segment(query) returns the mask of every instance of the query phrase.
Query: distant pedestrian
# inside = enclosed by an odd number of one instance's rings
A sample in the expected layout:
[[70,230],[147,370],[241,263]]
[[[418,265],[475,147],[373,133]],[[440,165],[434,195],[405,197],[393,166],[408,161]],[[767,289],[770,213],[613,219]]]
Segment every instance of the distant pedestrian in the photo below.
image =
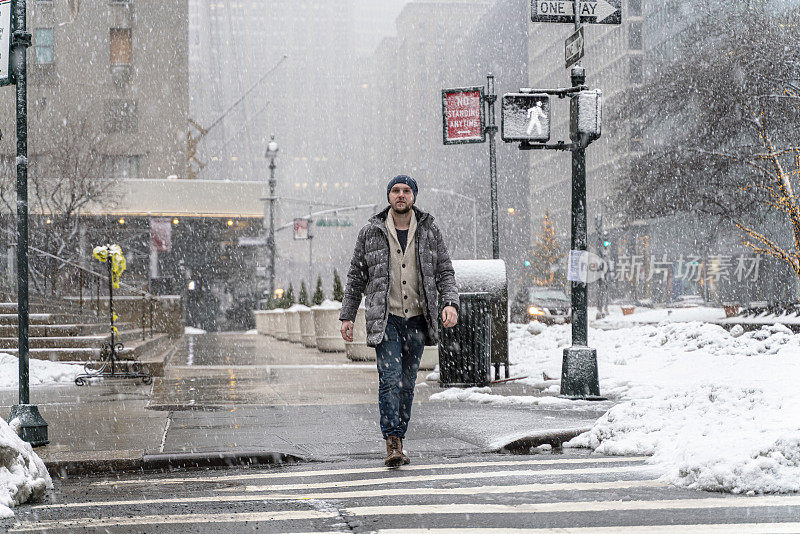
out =
[[459,299],[451,260],[440,230],[432,216],[414,206],[418,190],[417,182],[409,176],[399,175],[392,179],[387,186],[388,207],[372,217],[359,233],[347,278],[347,283],[340,317],[342,337],[347,341],[353,341],[353,324],[363,293],[366,298],[366,317],[367,345],[375,347],[379,379],[380,426],[387,447],[386,466],[397,467],[411,462],[403,450],[403,442],[410,418],[416,378],[424,346],[438,344],[438,312],[437,291],[442,307],[442,322],[445,327],[452,327],[457,323]]

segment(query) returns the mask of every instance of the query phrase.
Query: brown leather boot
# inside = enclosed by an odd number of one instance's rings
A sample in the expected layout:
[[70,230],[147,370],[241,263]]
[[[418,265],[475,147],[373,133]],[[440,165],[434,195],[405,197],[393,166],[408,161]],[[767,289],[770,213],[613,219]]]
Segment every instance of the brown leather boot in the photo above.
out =
[[407,465],[411,463],[410,459],[405,453],[403,447],[403,440],[404,439],[400,438],[400,451],[402,458],[402,465]]
[[387,455],[384,462],[386,467],[398,467],[403,464],[403,459],[400,442],[400,438],[396,436],[390,436],[386,439]]

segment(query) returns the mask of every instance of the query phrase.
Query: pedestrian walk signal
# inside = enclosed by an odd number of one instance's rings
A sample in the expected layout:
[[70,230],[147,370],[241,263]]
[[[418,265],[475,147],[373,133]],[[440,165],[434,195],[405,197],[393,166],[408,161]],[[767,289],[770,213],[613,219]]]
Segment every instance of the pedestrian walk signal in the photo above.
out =
[[505,142],[524,141],[539,143],[544,143],[550,140],[550,99],[548,94],[507,93],[502,97],[502,116],[501,137]]
[[570,105],[570,129],[572,138],[578,138],[585,135],[590,140],[596,140],[601,136],[602,126],[602,92],[599,88],[594,90],[583,90],[571,98]]

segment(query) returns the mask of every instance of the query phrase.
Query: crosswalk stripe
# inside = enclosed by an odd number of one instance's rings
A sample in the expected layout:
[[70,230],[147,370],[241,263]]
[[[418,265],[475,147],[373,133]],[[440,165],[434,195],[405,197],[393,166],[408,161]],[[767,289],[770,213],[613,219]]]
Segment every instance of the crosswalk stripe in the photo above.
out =
[[370,506],[342,509],[342,514],[357,516],[464,514],[516,514],[594,512],[613,511],[632,511],[668,509],[707,509],[800,506],[800,496],[760,496],[755,497],[704,498],[690,499],[611,501],[590,501],[535,503],[527,503],[514,505],[480,504],[412,505]]
[[343,492],[326,492],[289,494],[227,495],[191,497],[192,496],[170,498],[115,501],[82,502],[34,505],[29,509],[67,509],[101,507],[171,504],[184,503],[188,504],[216,502],[248,502],[290,500],[366,498],[375,497],[425,495],[471,495],[529,493],[561,491],[593,491],[622,489],[664,487],[667,485],[656,480],[624,481],[575,483],[550,483],[504,486],[483,486],[452,488],[404,488],[373,490],[362,490]]
[[717,524],[685,524],[620,526],[596,527],[526,528],[522,529],[508,528],[488,528],[472,529],[468,528],[450,529],[385,529],[377,530],[376,534],[523,534],[671,534],[708,534],[736,532],[738,534],[795,534],[800,532],[800,522],[779,523],[739,523]]
[[[681,499],[642,501],[601,501],[530,503],[514,505],[476,504],[406,505],[373,506],[344,508],[340,514],[358,517],[400,515],[481,515],[594,512],[669,509],[707,509],[800,506],[800,496],[760,496],[748,497]],[[212,514],[186,514],[89,518],[77,518],[61,520],[49,520],[17,523],[10,532],[18,532],[56,528],[68,528],[118,526],[152,524],[180,524],[278,521],[337,518],[341,515],[335,511],[308,510],[304,511],[288,511]],[[599,532],[599,527],[586,527],[573,532]],[[563,529],[540,530],[540,532],[570,532]],[[790,530],[777,530],[765,529],[764,532],[797,532]],[[621,527],[614,527],[609,532],[621,532]],[[735,531],[742,532],[736,524]],[[771,527],[778,524],[763,524]],[[463,533],[463,529],[458,529],[459,534]],[[702,525],[706,529],[711,525]],[[647,526],[648,533],[652,527]]]
[[[387,472],[386,467],[369,467],[367,468],[331,469],[281,472],[277,473],[258,473],[234,475],[225,475],[205,477],[179,477],[151,480],[146,479],[126,480],[117,481],[109,480],[94,482],[93,485],[114,485],[112,486],[139,484],[164,484],[233,481],[259,479],[292,478]],[[602,457],[595,458],[560,459],[552,460],[512,460],[481,462],[464,462],[440,464],[430,464],[403,466],[402,471],[491,467],[501,466],[572,465],[615,463],[624,463],[644,462],[648,457]]]
[[11,528],[9,532],[39,531],[49,529],[85,528],[90,527],[94,529],[102,527],[161,524],[233,523],[248,522],[282,521],[316,519],[326,519],[340,517],[336,512],[331,512],[311,510],[287,511],[213,514],[183,514],[115,517],[97,518],[81,518],[24,522],[18,523]]
[[[312,483],[260,485],[250,485],[244,486],[244,491],[255,492],[320,489],[325,488],[339,488],[376,485],[399,484],[433,481],[516,477],[542,477],[572,475],[588,475],[627,472],[652,472],[654,468],[645,465],[637,466],[623,466],[571,469],[523,470],[515,470],[442,474],[378,478]],[[219,488],[219,492],[232,491],[242,491],[242,487]]]

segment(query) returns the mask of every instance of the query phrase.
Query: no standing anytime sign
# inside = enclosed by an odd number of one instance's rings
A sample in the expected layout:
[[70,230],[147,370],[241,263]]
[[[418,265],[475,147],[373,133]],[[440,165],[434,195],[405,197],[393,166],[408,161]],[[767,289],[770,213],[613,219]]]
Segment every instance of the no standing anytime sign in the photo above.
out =
[[485,123],[483,109],[483,102],[484,96],[483,87],[469,87],[442,90],[443,132],[443,144],[476,143],[486,142]]

